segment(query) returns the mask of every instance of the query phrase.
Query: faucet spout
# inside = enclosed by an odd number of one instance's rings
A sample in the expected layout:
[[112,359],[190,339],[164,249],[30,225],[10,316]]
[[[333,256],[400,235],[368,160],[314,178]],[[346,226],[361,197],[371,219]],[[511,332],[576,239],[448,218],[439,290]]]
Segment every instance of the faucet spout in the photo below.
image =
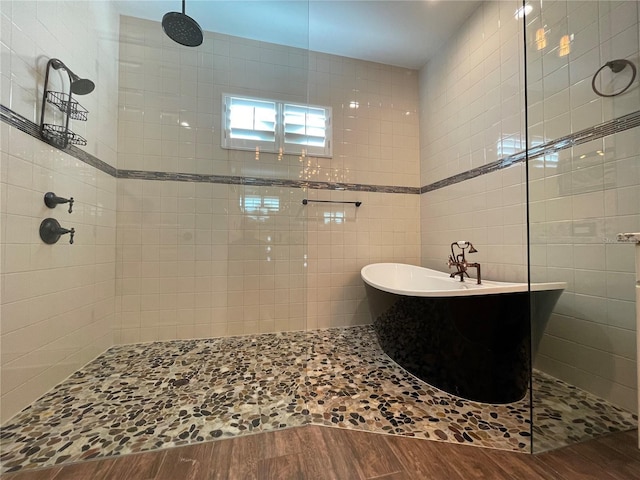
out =
[[478,263],[469,263],[468,262],[467,267],[471,267],[476,268],[477,272],[477,284],[480,285],[481,283],[481,265]]

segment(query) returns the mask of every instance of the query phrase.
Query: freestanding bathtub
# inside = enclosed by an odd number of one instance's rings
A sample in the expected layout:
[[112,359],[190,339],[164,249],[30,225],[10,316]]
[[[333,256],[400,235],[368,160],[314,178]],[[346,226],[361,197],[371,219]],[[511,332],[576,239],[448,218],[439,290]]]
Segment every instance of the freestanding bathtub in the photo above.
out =
[[361,270],[374,327],[381,346],[390,357],[405,369],[431,385],[445,391],[470,400],[495,404],[516,402],[526,395],[529,384],[531,364],[552,310],[566,285],[562,282],[531,284],[531,297],[526,283],[508,283],[483,280],[479,286],[474,278],[462,282],[446,273],[411,265],[390,263],[380,263],[366,266]]

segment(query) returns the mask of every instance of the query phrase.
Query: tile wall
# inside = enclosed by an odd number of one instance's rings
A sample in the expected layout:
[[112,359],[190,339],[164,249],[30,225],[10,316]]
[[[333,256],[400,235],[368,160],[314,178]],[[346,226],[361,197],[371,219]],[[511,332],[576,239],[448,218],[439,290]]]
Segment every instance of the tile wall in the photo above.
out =
[[[225,35],[206,32],[203,45],[195,49],[180,46],[167,38],[158,22],[122,16],[119,109],[120,109],[118,169],[248,176],[297,180],[326,181],[384,185],[419,186],[418,107],[417,71]],[[331,106],[333,111],[334,158],[301,158],[261,153],[258,159],[253,153],[221,149],[221,97],[223,93],[228,93]],[[353,101],[358,108],[350,108]]]
[[[123,16],[121,26],[118,169],[234,176],[273,181],[273,186],[233,185],[120,179],[118,194],[118,240],[116,341],[125,343],[160,339],[230,335],[369,323],[360,270],[366,264],[378,261],[419,262],[419,197],[409,194],[320,190],[277,186],[280,180],[419,187],[417,71],[206,32],[202,47],[188,50],[166,39],[159,23]],[[223,150],[220,146],[221,93],[231,93],[332,106],[334,150],[332,159]],[[362,206],[312,203],[302,206],[302,199],[362,201]],[[257,199],[264,206],[259,209],[248,208]]]
[[307,278],[307,328],[316,328],[361,324],[371,323],[360,268],[372,263],[385,262],[395,262],[419,265],[419,216],[420,200],[417,194],[388,194],[373,192],[327,192],[319,190],[311,190],[308,198],[354,201],[363,201],[362,206],[322,208],[316,205],[309,205],[306,219],[309,258]]
[[[514,13],[522,3],[515,1],[484,2],[436,57],[429,61],[420,73],[420,119],[421,178],[423,186],[487,164],[524,149],[524,141],[522,30],[521,21],[514,20]],[[421,195],[421,227],[422,263],[431,268],[445,271],[451,243],[460,240],[471,240],[478,251],[472,258],[482,264],[483,278],[510,281],[527,281],[525,177],[524,166],[520,164]]]
[[[532,281],[565,280],[569,286],[561,298],[549,325],[541,347],[538,365],[547,372],[606,398],[633,411],[637,410],[635,294],[634,254],[632,245],[616,243],[616,233],[637,230],[640,226],[640,134],[636,128],[558,152],[532,162],[530,170]],[[640,89],[636,78],[633,87],[621,95],[604,99],[592,91],[592,77],[600,67],[610,60],[624,58],[640,65],[639,7],[637,2],[555,1],[535,4],[527,26],[527,36],[532,40],[527,44],[528,68],[530,141],[534,144],[548,141],[636,111],[640,110]],[[595,81],[604,94],[620,91],[631,78],[630,68],[614,76],[607,67]],[[565,36],[570,39],[569,52],[560,56],[560,41]],[[537,31],[544,32],[546,47],[534,41]]]
[[[1,399],[0,418],[3,422],[112,344],[112,327],[115,311],[115,273],[116,179],[2,122],[0,126],[0,152],[1,296],[0,332],[1,366]],[[88,123],[72,122],[72,128],[88,140],[86,151],[115,166],[117,147],[117,108],[112,100],[117,95],[118,17],[108,4],[100,2],[3,1],[0,5],[1,104],[39,124],[40,105],[46,63],[50,57],[58,57],[77,73],[96,82],[95,92],[79,100],[89,111]],[[56,245],[45,245],[38,236],[39,223],[46,217],[55,217],[63,226],[76,228],[75,244],[69,245],[67,235]],[[43,204],[43,194],[48,191],[75,198],[73,213],[69,215],[63,205],[51,210]],[[51,81],[60,87],[61,77],[54,74]]]

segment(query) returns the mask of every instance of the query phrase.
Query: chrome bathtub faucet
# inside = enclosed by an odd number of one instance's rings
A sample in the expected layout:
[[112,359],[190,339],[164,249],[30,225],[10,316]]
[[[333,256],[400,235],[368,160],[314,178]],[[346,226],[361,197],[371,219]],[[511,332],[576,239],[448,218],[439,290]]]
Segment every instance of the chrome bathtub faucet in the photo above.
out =
[[[464,276],[470,277],[466,270],[470,267],[477,269],[477,284],[481,284],[481,267],[479,263],[467,263],[465,256],[465,251],[468,247],[468,253],[473,253],[477,252],[470,241],[460,241],[451,243],[451,255],[450,253],[447,264],[450,270],[452,266],[456,266],[457,271],[449,275],[453,278],[459,275],[460,277],[460,281],[464,281]],[[456,255],[453,248],[455,244],[462,252]]]

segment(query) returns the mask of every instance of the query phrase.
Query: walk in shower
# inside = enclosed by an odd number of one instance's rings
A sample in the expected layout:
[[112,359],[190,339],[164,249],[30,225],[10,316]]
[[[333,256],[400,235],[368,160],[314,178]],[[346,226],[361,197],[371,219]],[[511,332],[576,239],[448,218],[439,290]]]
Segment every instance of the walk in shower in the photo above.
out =
[[[638,79],[621,95],[603,98],[592,90],[592,76],[611,59],[626,59],[639,66],[638,2],[558,2],[285,2],[187,2],[187,12],[204,30],[202,46],[180,46],[162,32],[161,15],[179,7],[160,2],[2,2],[1,182],[2,234],[2,410],[4,469],[113,454],[312,423],[530,452],[554,448],[606,431],[633,428],[637,404],[632,247],[613,242],[618,231],[637,231],[640,218],[637,121],[640,109]],[[470,403],[440,392],[406,374],[379,351],[372,332],[360,270],[367,264],[387,262],[415,264],[445,272],[451,241],[472,240],[483,279],[513,282],[567,282],[533,364],[531,395],[509,407]],[[88,144],[60,150],[39,139],[38,126],[45,68],[49,58],[58,58],[96,83],[95,91],[81,99],[89,120],[70,125]],[[102,408],[110,421],[62,442],[63,450],[34,443],[30,433],[45,428],[23,409],[53,388],[31,411],[65,422],[64,399],[76,398],[86,419]],[[440,22],[450,34],[400,50],[388,50],[408,27],[396,13],[402,11],[419,20],[454,12]],[[119,410],[104,402],[122,396],[129,407],[125,422],[154,418],[158,411],[175,412],[166,428],[131,438],[114,428]],[[75,230],[74,243],[43,244],[36,230],[46,215]],[[361,38],[335,42],[353,19],[372,18]],[[614,93],[631,71],[605,72],[597,87]],[[44,205],[45,192],[74,198],[73,212]],[[368,35],[385,31],[389,41],[375,50]],[[188,420],[207,424],[196,433],[182,431]],[[51,81],[65,91],[67,78],[53,73]],[[529,311],[513,312],[529,323]]]

